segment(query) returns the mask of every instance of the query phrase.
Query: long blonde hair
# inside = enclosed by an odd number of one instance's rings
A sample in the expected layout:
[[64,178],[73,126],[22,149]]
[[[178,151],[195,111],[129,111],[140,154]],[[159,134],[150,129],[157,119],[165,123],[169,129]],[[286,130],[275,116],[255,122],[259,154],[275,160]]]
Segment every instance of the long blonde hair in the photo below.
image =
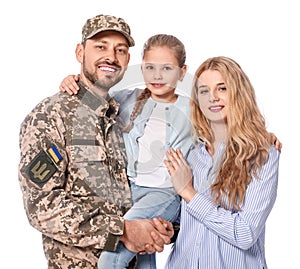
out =
[[[145,43],[143,49],[142,56],[143,60],[145,53],[153,48],[165,46],[173,50],[179,66],[181,69],[185,65],[186,55],[184,44],[176,37],[172,35],[162,34],[158,34],[149,38]],[[141,112],[147,100],[150,98],[151,94],[150,90],[147,88],[145,88],[138,97],[132,112],[130,116],[130,121],[128,125],[123,128],[123,132],[129,132],[133,126],[133,122],[136,118]]]
[[248,77],[237,63],[233,60],[229,58],[221,56],[208,59],[200,65],[195,74],[191,96],[191,113],[192,131],[196,139],[201,138],[200,142],[205,141],[207,147],[212,149],[212,144],[214,137],[209,122],[199,108],[197,91],[198,79],[203,72],[207,70],[214,70],[219,72],[223,77],[228,96],[227,121],[227,138],[224,158],[215,182],[211,185],[211,191],[216,203],[228,208],[232,206],[234,209],[239,210],[244,200],[246,189],[251,180],[252,175],[257,177],[257,173],[267,159],[271,139],[269,134],[266,129],[265,120],[258,107],[253,86],[252,86]]

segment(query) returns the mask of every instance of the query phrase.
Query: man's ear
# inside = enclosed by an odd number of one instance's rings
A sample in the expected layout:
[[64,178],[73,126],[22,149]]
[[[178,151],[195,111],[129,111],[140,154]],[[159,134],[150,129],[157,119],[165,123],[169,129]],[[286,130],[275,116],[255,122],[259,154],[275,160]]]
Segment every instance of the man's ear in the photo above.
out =
[[129,52],[128,55],[128,59],[127,63],[129,63],[131,58],[131,56]]
[[130,57],[131,59],[130,53],[128,53],[127,64],[126,71],[128,68],[129,63],[130,61]]
[[84,48],[82,44],[80,43],[78,44],[77,44],[75,52],[77,61],[82,64],[83,62],[83,54]]

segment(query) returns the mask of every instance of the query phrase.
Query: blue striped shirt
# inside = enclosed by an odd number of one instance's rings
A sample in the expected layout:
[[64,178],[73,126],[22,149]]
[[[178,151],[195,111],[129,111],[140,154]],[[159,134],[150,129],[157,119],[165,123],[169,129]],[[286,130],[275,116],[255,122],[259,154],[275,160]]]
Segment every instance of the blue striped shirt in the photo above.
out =
[[181,229],[176,241],[167,260],[165,269],[258,269],[267,268],[265,256],[265,224],[267,219],[274,204],[277,194],[279,159],[280,153],[273,147],[270,149],[268,159],[260,171],[259,175],[259,179],[253,178],[246,191],[245,199],[240,211],[227,210],[214,204],[209,191],[209,187],[216,177],[219,160],[224,148],[224,144],[220,147],[214,159],[210,156],[203,145],[198,145],[190,151],[187,159],[192,169],[194,178],[194,186],[198,193],[194,197],[189,203],[182,201],[181,218]]

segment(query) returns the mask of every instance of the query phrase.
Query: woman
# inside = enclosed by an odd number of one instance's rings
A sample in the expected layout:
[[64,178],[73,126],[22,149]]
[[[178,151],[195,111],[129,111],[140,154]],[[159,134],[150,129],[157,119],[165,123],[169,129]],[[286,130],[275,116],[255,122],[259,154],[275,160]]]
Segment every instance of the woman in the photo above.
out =
[[195,145],[190,152],[186,162],[180,150],[171,149],[167,154],[168,159],[165,163],[172,177],[173,184],[177,192],[182,198],[181,221],[181,229],[167,261],[166,268],[180,268],[247,269],[267,268],[264,245],[265,241],[265,223],[273,207],[277,193],[279,159],[280,153],[270,142],[270,135],[266,129],[264,118],[260,112],[256,102],[254,90],[247,76],[235,61],[226,57],[215,57],[207,60],[196,70],[191,97],[191,117],[193,133],[195,138]]

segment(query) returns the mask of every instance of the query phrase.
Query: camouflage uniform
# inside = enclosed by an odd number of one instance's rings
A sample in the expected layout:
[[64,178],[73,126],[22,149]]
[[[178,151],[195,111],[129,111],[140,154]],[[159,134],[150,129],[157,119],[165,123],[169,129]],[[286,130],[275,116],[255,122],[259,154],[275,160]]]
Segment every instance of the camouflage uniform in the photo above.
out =
[[125,169],[126,165],[125,151],[121,132],[115,121],[118,110],[118,105],[113,99],[105,100],[94,95],[79,83],[80,90],[78,95],[70,96],[63,93],[59,93],[42,101],[34,109],[25,119],[21,126],[20,135],[20,141],[21,157],[19,167],[19,179],[24,201],[24,205],[30,224],[42,233],[44,250],[48,260],[49,268],[97,268],[97,261],[102,249],[109,250],[114,250],[123,232],[123,215],[131,206],[131,197]]

